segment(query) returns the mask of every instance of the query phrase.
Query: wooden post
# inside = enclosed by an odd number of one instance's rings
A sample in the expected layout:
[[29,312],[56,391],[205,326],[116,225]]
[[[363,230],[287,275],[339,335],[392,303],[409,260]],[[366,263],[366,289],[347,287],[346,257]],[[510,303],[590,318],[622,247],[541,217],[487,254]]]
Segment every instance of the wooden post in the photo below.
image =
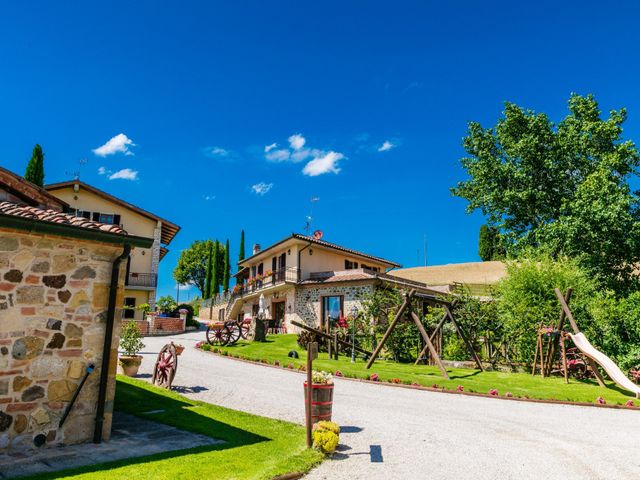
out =
[[423,338],[426,343],[430,353],[432,357],[438,366],[443,376],[447,379],[450,379],[447,372],[426,331],[419,318],[415,312],[411,312],[411,315]]
[[307,380],[305,392],[306,412],[305,418],[306,422],[306,435],[307,447],[311,448],[313,443],[312,440],[312,382],[313,360],[317,357],[318,347],[317,342],[310,342],[307,347],[307,359],[306,366]]
[[403,315],[412,298],[415,293],[415,290],[411,290],[408,294],[406,294],[403,302],[380,342],[367,362],[366,369],[368,369],[371,367],[388,338],[391,334],[397,323]]
[[469,351],[474,359],[479,370],[484,371],[483,367],[480,360],[471,343],[453,315],[449,307],[450,306],[445,305],[444,308],[450,319],[453,323],[457,331],[458,335],[462,338],[466,345]]
[[540,342],[541,342],[540,329],[538,329],[536,346],[535,349],[533,363],[532,371],[532,375],[535,375],[537,367],[537,359],[539,350]]
[[[432,340],[435,338],[436,334],[442,327],[444,323],[448,317],[447,313],[445,312],[442,317],[441,319],[435,328],[431,336],[430,335],[430,340],[434,341]],[[428,347],[426,344],[420,352],[414,364],[415,365],[417,365],[423,358],[425,356],[428,349]]]
[[[580,333],[579,328],[564,298],[560,289],[556,288],[555,293],[568,320],[575,334]],[[585,355],[584,356],[595,375],[598,383],[601,386],[606,386],[602,377],[602,376],[597,368],[596,362],[589,357]]]
[[334,333],[334,340],[333,338],[334,344],[334,348],[335,360],[338,360],[339,355],[338,344],[338,335],[337,331],[335,332]]
[[[556,352],[556,341],[552,341],[547,352],[547,356],[544,363],[546,370],[547,376],[550,376]],[[562,333],[565,318],[565,314],[564,309],[561,309],[559,319],[556,330]],[[565,302],[568,305],[570,301],[572,293],[572,288],[568,288],[564,296]]]
[[564,333],[560,332],[560,344],[562,360],[562,364],[564,373],[564,381],[567,385],[568,383],[568,369],[566,353],[566,348],[565,341],[566,341]]

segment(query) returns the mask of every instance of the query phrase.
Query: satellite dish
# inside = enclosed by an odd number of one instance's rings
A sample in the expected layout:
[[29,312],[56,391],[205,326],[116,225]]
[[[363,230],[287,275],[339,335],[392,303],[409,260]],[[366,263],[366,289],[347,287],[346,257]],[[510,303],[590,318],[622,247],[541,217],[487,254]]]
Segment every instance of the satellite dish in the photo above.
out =
[[320,240],[323,236],[323,232],[320,230],[315,230],[313,234],[313,238],[316,240]]

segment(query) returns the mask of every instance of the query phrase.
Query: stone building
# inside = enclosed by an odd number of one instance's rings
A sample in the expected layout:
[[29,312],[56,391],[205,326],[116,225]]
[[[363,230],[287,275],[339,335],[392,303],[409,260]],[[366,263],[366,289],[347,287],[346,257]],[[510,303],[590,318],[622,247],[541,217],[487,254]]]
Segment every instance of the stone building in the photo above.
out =
[[[32,202],[22,201],[21,197],[29,198],[33,185],[23,185],[18,195],[12,191],[17,184],[0,177],[0,194],[13,201],[0,201],[0,451],[24,451],[35,446],[78,443],[93,440],[98,442],[109,438],[113,405],[117,351],[126,266],[126,260],[132,248],[150,248],[154,240],[130,235],[118,226],[105,224],[63,213],[64,203],[47,205],[42,199]],[[85,374],[87,379],[73,404],[72,400]],[[68,410],[68,416],[61,426],[61,420]]]
[[272,324],[289,332],[298,331],[290,322],[294,321],[325,329],[342,317],[348,316],[353,308],[361,310],[363,299],[377,288],[389,286],[411,288],[427,293],[434,293],[426,284],[398,277],[390,273],[391,269],[401,267],[397,263],[325,241],[320,238],[297,234],[292,235],[264,249],[255,244],[251,256],[239,263],[239,271],[236,275],[237,284],[233,291],[215,298],[210,302],[205,302],[200,309],[200,319],[219,321],[231,318],[247,318],[257,316],[259,297],[264,295],[268,311],[267,316],[272,319]]

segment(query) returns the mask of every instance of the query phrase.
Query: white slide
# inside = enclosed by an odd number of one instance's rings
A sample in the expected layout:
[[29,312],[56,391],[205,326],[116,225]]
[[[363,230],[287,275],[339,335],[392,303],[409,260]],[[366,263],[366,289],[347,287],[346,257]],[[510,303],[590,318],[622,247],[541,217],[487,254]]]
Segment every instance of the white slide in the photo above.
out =
[[600,365],[606,372],[610,378],[614,382],[624,389],[635,393],[636,397],[640,399],[640,386],[631,381],[609,357],[595,348],[588,340],[582,332],[570,335],[576,347],[584,354]]

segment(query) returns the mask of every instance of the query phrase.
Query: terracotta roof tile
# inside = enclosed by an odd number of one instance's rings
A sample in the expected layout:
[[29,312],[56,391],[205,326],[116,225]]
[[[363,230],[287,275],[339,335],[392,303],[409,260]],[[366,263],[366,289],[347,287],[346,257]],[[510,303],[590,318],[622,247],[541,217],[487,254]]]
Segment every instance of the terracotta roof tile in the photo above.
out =
[[0,203],[0,213],[4,214],[47,222],[69,225],[112,233],[125,235],[128,233],[116,225],[109,225],[89,220],[83,217],[78,217],[52,210],[46,210],[34,207],[20,205],[13,203],[4,201]]

